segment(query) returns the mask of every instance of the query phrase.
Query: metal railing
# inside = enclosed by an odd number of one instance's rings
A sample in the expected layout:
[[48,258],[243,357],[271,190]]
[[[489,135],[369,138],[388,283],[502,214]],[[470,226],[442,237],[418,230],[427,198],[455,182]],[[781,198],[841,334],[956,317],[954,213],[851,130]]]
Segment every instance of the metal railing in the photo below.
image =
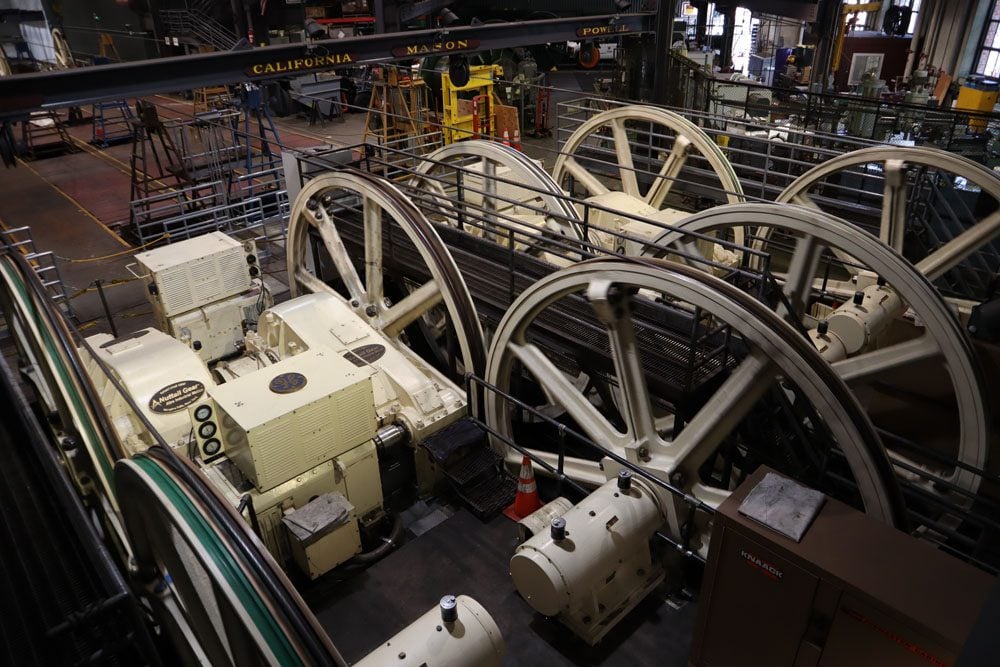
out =
[[749,81],[734,81],[717,78],[681,54],[671,51],[668,62],[667,89],[672,93],[669,103],[672,107],[685,108],[734,119],[755,120],[768,125],[783,120],[801,130],[883,142],[900,135],[911,137],[920,145],[934,146],[960,154],[991,167],[998,162],[1000,154],[994,146],[994,138],[1000,131],[1000,114],[920,105],[882,98],[864,98],[857,95],[813,92],[798,89],[769,86]]
[[160,10],[160,16],[166,33],[181,36],[192,36],[202,43],[210,45],[221,51],[231,50],[237,41],[236,36],[208,14],[195,8],[188,9],[166,9]]
[[[428,159],[381,147],[375,150],[354,147],[363,158],[358,165],[375,173],[391,175],[406,196],[431,219],[458,265],[484,320],[495,325],[522,292],[557,268],[595,257],[619,257],[618,247],[641,247],[651,256],[668,257],[703,267],[760,299],[771,299],[778,291],[769,270],[769,255],[751,248],[702,234],[688,235],[706,244],[720,245],[736,261],[724,265],[713,257],[661,245],[653,239],[602,225],[599,221],[617,217],[648,225],[654,237],[675,229],[671,225],[629,214],[569,196],[562,198],[580,214],[572,219],[533,200],[532,186],[499,173],[488,186],[474,164],[430,161],[436,168],[428,173],[417,173],[416,167]],[[693,391],[729,366],[725,331],[702,327],[698,312],[676,321],[652,304],[653,311],[636,315],[645,318],[638,344],[649,353],[649,371],[666,393],[677,394]],[[568,300],[559,312],[543,318],[546,349],[558,351],[572,347],[586,350],[597,358],[611,358],[603,328],[594,320],[585,303]],[[359,197],[348,191],[331,193],[327,208],[335,217],[338,230],[352,256],[363,257],[364,238]],[[413,279],[426,279],[420,258],[400,249],[399,234],[384,253],[390,263],[401,257],[395,269],[414,272]],[[321,154],[298,155],[300,177],[304,183],[329,163]],[[550,226],[532,226],[524,217],[548,218]],[[552,223],[577,232],[568,236],[551,232]],[[562,354],[559,363],[572,373],[574,360]]]
[[174,241],[191,238],[198,235],[223,229],[229,225],[225,214],[228,207],[225,184],[221,180],[177,188],[142,199],[134,200],[130,204],[134,224],[132,230],[141,246],[149,245],[161,240]]
[[274,246],[284,241],[291,209],[287,191],[285,187],[284,172],[280,167],[267,170],[236,176],[229,189],[230,211],[235,214],[230,223],[234,230],[242,229],[251,232],[257,244],[259,258],[263,260],[272,256]]
[[[139,244],[177,241],[211,231],[249,229],[262,244],[283,240],[290,210],[283,169],[275,165],[276,159],[256,160],[255,148],[241,125],[241,114],[234,110],[223,110],[188,119],[173,119],[163,123],[178,151],[177,162],[192,183],[176,186],[148,197],[134,200],[130,203],[132,224],[129,231]],[[262,246],[265,258],[270,246]]]
[[10,229],[0,229],[0,243],[7,247],[20,253],[33,269],[52,300],[67,319],[75,319],[75,313],[60,272],[56,255],[50,251],[39,252],[35,246],[30,227],[26,226]]

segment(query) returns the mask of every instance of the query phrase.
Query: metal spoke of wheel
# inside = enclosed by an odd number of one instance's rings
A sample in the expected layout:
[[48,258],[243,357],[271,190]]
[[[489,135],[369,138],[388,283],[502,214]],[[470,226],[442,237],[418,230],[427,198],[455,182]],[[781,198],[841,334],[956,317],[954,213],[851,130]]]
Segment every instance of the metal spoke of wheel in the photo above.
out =
[[847,382],[855,382],[869,380],[889,371],[936,357],[941,354],[941,349],[930,335],[925,334],[919,337],[888,347],[866,352],[832,363],[834,370]]
[[949,271],[971,254],[1000,235],[1000,211],[996,211],[985,218],[921,260],[916,263],[916,267],[931,280],[935,280]]
[[[820,421],[813,424],[829,434],[846,457],[866,512],[892,524],[902,516],[902,504],[890,465],[876,433],[847,387],[809,342],[765,306],[738,289],[703,272],[682,265],[623,259],[589,260],[549,275],[524,292],[506,313],[495,333],[489,356],[487,380],[509,394],[516,381],[515,371],[538,381],[553,402],[564,407],[567,413],[596,444],[639,454],[627,457],[631,462],[664,477],[683,470],[679,484],[690,493],[701,493],[715,504],[727,495],[727,489],[708,490],[697,474],[697,463],[733,432],[740,420],[778,376],[811,403]],[[645,299],[645,294],[663,294],[666,302],[687,304],[728,327],[747,353],[716,394],[672,441],[650,436],[644,427],[620,434],[554,364],[543,347],[525,344],[533,322],[563,299],[587,297],[598,316],[607,325],[624,400],[638,405],[618,406],[630,423],[654,423],[648,406],[653,404],[643,380],[642,367],[634,349],[633,313],[619,300],[629,293],[633,299]],[[486,392],[486,422],[503,437],[512,438],[515,412],[510,402],[497,393]],[[584,483],[600,482],[600,475],[595,463],[566,456],[566,474]],[[545,461],[554,462],[553,454],[534,450]],[[498,439],[493,444],[514,459]],[[562,355],[564,343],[552,342]],[[628,321],[627,328],[617,320]]]
[[902,160],[894,159],[885,161],[884,170],[884,187],[880,226],[880,239],[898,252],[902,253],[907,217],[907,191],[905,165]]
[[331,259],[351,299],[361,302],[365,299],[366,290],[350,257],[331,217],[324,209],[318,208],[314,211],[307,211],[304,216],[311,222],[318,232],[325,246],[329,249]]
[[610,189],[602,183],[589,171],[574,158],[569,158],[563,163],[563,167],[590,195],[601,195],[610,192]]
[[[952,384],[959,425],[953,457],[974,469],[984,469],[989,435],[984,378],[968,334],[956,319],[949,305],[931,283],[928,277],[877,238],[833,216],[814,209],[788,204],[742,204],[723,206],[691,216],[678,222],[675,229],[664,233],[655,243],[662,247],[675,247],[685,241],[685,233],[720,234],[738,226],[756,226],[758,238],[766,239],[777,230],[796,239],[795,251],[783,290],[791,298],[795,294],[805,306],[811,290],[799,288],[811,284],[806,277],[811,271],[799,269],[821,248],[828,248],[836,254],[852,257],[858,265],[881,277],[902,301],[899,318],[907,308],[914,313],[925,331],[921,336],[871,349],[862,349],[852,357],[834,362],[834,368],[842,378],[853,383],[873,379],[893,369],[928,360],[943,364]],[[955,468],[950,481],[970,491],[976,491],[981,478],[970,470]],[[789,287],[788,282],[796,282],[799,286]]]
[[431,280],[411,292],[401,300],[386,310],[381,317],[382,330],[385,335],[391,338],[397,337],[405,328],[442,302],[442,293],[436,282]]
[[612,357],[617,376],[620,393],[619,402],[621,412],[626,421],[627,431],[634,447],[647,447],[652,444],[663,444],[657,431],[637,344],[630,311],[630,296],[618,289],[608,281],[593,280],[588,287],[587,294],[588,302],[607,329]]
[[365,235],[365,288],[366,296],[365,303],[367,307],[374,307],[378,312],[384,308],[383,273],[382,248],[382,208],[368,196],[362,198]]
[[674,455],[684,459],[684,466],[688,474],[694,474],[709,456],[749,413],[758,400],[770,389],[773,383],[775,370],[762,351],[756,349],[745,358],[714,393],[705,404],[672,440],[670,447]]
[[[352,169],[342,169],[317,176],[305,184],[292,207],[288,229],[286,254],[292,295],[320,291],[334,294],[390,339],[397,340],[404,327],[438,303],[445,307],[460,353],[462,366],[470,372],[481,373],[485,370],[485,345],[481,327],[470,293],[451,255],[433,227],[407,196],[391,183],[376,176]],[[416,292],[391,307],[387,306],[384,294],[385,267],[383,248],[385,225],[397,225],[402,231],[400,238],[413,243],[430,277]],[[316,276],[319,267],[310,268],[311,259],[309,235],[311,229],[316,229],[328,255],[348,293],[347,299]],[[337,225],[360,224],[364,240],[365,279],[363,283],[354,268],[356,259],[349,254]],[[345,197],[349,200],[359,202],[361,210],[347,208],[342,213],[343,221],[326,212]]]
[[621,118],[615,118],[611,122],[612,135],[614,139],[614,144],[622,186],[624,192],[635,197],[640,197],[639,188],[632,156],[632,149],[625,124],[625,120]]
[[303,288],[305,292],[318,293],[328,293],[343,299],[334,289],[311,273],[308,272],[304,266],[298,266],[294,277]]
[[564,373],[535,345],[528,343],[511,343],[507,346],[510,351],[540,384],[551,402],[564,408],[590,438],[601,445],[618,450],[619,455],[625,455],[624,444],[628,437],[615,429],[593,404],[572,384]]
[[779,313],[787,320],[796,319],[800,320],[806,311],[813,286],[813,281],[825,247],[811,234],[801,235],[796,239],[792,257],[783,287],[783,292],[793,311],[789,313],[784,303],[779,304]]
[[[905,169],[911,166],[928,168],[966,180],[970,186],[976,186],[1000,206],[1000,180],[993,171],[964,157],[940,149],[924,147],[876,146],[857,150],[835,157],[812,168],[787,186],[777,198],[778,203],[805,203],[810,192],[836,173],[874,164],[884,163],[885,180],[882,205],[879,212],[883,240],[900,251],[907,218]],[[972,223],[967,229],[924,257],[912,260],[919,270],[932,281],[938,279],[971,254],[1000,235],[1000,210]]]
[[686,163],[688,155],[692,145],[691,140],[684,136],[677,136],[669,153],[657,176],[644,199],[646,203],[655,208],[661,208],[675,181]]

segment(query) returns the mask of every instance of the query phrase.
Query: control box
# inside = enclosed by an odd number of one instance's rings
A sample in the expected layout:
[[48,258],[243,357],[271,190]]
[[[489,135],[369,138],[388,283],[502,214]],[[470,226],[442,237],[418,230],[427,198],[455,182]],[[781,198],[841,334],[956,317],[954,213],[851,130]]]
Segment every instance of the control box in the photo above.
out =
[[217,411],[219,440],[228,457],[255,486],[259,491],[264,492],[372,439],[377,428],[370,366],[359,367],[326,347],[318,346],[211,389],[210,395]]
[[241,242],[221,232],[213,232],[208,234],[144,252],[135,255],[140,277],[144,280],[160,329],[167,331],[167,320],[175,316],[239,294],[251,289],[252,281],[261,275],[254,241],[250,240]]

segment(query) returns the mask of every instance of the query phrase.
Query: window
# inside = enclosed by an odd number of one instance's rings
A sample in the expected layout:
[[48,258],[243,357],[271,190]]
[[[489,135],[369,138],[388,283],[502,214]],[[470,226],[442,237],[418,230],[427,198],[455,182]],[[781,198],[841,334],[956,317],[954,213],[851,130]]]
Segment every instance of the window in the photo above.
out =
[[991,77],[1000,76],[1000,29],[1000,1],[994,0],[985,30],[980,45],[980,50],[975,69],[976,73]]
[[[869,12],[857,12],[854,14],[849,14],[843,19],[846,21],[854,20],[853,25],[849,31],[858,31],[865,30],[867,26]],[[846,11],[849,5],[853,5],[866,3],[869,0],[844,0],[844,10]]]
[[916,27],[918,11],[919,11],[922,0],[904,0],[904,2],[896,3],[902,5],[908,2],[908,5],[911,9],[911,15],[908,27],[907,28],[907,34],[914,34]]
[[922,0],[894,0],[891,4],[891,6],[902,7],[908,7],[911,11],[905,35],[913,35],[916,27],[917,16],[920,9]]
[[[882,30],[882,25],[880,21],[884,13],[876,12],[857,12],[853,30]],[[894,0],[890,6],[906,7],[910,8],[911,12],[907,28],[906,29],[906,34],[913,34],[916,26],[917,15],[921,5],[922,0]],[[851,5],[868,3],[870,0],[844,0],[845,10]],[[887,8],[886,4],[883,8]]]

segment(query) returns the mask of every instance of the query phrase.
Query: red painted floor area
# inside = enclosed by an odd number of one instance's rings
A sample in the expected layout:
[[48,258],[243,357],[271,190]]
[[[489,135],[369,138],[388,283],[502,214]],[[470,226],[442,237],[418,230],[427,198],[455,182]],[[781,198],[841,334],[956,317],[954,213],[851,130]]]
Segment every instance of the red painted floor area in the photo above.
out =
[[[76,142],[80,152],[24,163],[24,168],[35,171],[44,180],[76,201],[88,212],[106,225],[113,226],[118,223],[128,221],[129,209],[130,176],[128,170],[91,152],[97,150],[82,142]],[[78,132],[72,131],[71,136]]]

